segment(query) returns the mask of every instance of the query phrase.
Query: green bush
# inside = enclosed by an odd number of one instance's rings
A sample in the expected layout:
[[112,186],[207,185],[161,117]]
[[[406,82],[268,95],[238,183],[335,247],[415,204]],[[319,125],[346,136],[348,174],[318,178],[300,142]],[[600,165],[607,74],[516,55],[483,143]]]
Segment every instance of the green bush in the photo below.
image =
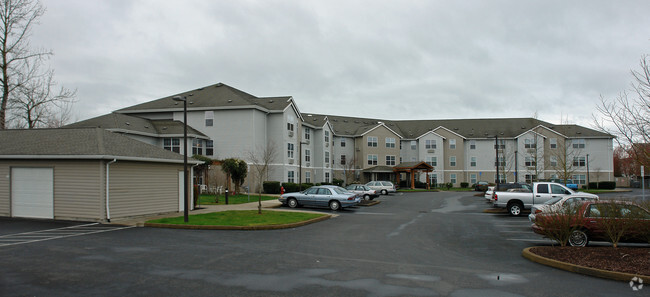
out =
[[589,189],[598,189],[598,183],[596,182],[591,182],[587,185],[589,185]]
[[461,188],[467,188],[469,187],[469,183],[467,182],[461,182],[460,184]]
[[266,181],[264,182],[263,183],[264,193],[269,194],[280,194],[280,182],[278,181]]
[[334,178],[333,180],[333,184],[341,187],[343,186],[344,181],[341,179]]
[[602,182],[598,182],[598,184],[597,188],[600,189],[612,190],[616,188],[616,182],[614,181],[604,181]]
[[290,183],[286,182],[288,183],[282,183],[282,187],[284,187],[285,193],[296,192],[300,191],[299,190],[299,185],[296,183]]
[[427,189],[426,188],[426,183],[418,181],[415,181],[415,188]]

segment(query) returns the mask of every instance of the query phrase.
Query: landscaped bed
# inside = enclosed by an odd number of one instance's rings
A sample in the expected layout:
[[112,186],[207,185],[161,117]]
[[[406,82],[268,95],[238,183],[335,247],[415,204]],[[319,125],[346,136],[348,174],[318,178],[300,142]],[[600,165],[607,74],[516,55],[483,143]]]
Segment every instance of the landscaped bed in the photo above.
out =
[[650,248],[636,247],[559,247],[545,246],[543,247],[534,247],[530,249],[530,252],[543,257],[576,265],[604,270],[650,276]]
[[228,211],[216,212],[204,214],[190,215],[188,221],[184,223],[184,216],[165,218],[148,221],[145,223],[158,224],[183,225],[206,226],[236,226],[245,227],[256,226],[279,225],[298,223],[315,219],[327,216],[326,214],[309,213],[305,212],[273,211],[264,210],[260,215],[257,210],[232,210]]

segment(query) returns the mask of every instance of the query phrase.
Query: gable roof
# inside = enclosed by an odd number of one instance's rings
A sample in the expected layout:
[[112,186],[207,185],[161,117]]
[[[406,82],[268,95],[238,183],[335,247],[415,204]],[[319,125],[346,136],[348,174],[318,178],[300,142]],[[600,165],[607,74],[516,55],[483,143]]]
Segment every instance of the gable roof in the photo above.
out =
[[293,102],[291,96],[275,97],[266,97],[260,98],[237,89],[222,83],[216,84],[180,93],[117,110],[116,113],[132,113],[170,111],[178,111],[183,109],[183,105],[171,98],[176,96],[187,97],[188,105],[188,109],[226,109],[249,108],[257,108],[266,111],[282,111]]
[[[64,126],[67,128],[100,128],[107,129],[114,132],[122,132],[132,134],[136,134],[154,136],[158,137],[176,135],[183,135],[184,131],[184,127],[183,122],[170,120],[151,120],[131,115],[115,113],[108,114],[89,119]],[[188,137],[208,138],[205,134],[195,129],[188,125]]]
[[[32,129],[0,130],[0,137],[0,159],[111,159],[137,161],[173,163],[183,163],[184,156],[128,137],[99,128],[56,128],[52,129]],[[198,164],[202,162],[189,158],[189,163]]]
[[[457,119],[435,120],[388,120],[317,114],[303,113],[305,119],[312,119],[316,122],[326,118],[331,122],[335,135],[360,136],[380,123],[382,123],[402,137],[402,139],[416,139],[429,132],[438,129],[443,128],[466,139],[492,138],[496,135],[505,138],[514,138],[531,129],[541,126],[571,138],[613,138],[612,135],[577,125],[556,125],[533,118],[504,118],[482,119]],[[305,123],[313,123],[308,120]]]

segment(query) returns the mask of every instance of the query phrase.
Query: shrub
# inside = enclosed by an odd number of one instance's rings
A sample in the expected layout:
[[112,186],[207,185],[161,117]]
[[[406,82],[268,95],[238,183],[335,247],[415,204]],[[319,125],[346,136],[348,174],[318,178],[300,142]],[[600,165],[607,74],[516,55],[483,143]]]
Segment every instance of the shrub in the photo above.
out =
[[341,179],[334,178],[333,180],[333,184],[341,187],[343,186],[344,181]]
[[282,187],[284,187],[285,193],[296,192],[300,191],[299,190],[299,185],[296,183],[292,183],[286,182],[288,183],[282,183]]
[[280,194],[280,188],[281,186],[279,181],[264,181],[263,184],[264,193],[269,194]]
[[605,181],[601,182],[598,182],[598,184],[597,188],[600,189],[607,189],[612,190],[616,188],[616,182],[614,181]]
[[589,189],[598,189],[598,182],[591,182],[587,185],[589,185]]
[[415,181],[415,185],[414,183],[415,188],[419,188],[426,189],[426,183],[418,181]]
[[407,181],[405,180],[400,180],[399,187],[402,188],[406,188],[407,186]]
[[598,209],[600,212],[600,216],[605,219],[600,220],[600,224],[604,231],[606,237],[609,242],[612,243],[615,249],[622,238],[622,237],[632,229],[636,227],[634,220],[624,219],[616,219],[621,217],[621,205],[612,200],[612,201],[606,204],[599,204]]
[[461,182],[460,184],[461,188],[467,188],[469,187],[469,183],[467,182]]
[[307,189],[315,185],[312,183],[302,183],[302,188],[301,186],[302,190],[303,190]]
[[534,223],[543,229],[543,235],[548,238],[557,242],[563,247],[567,245],[572,233],[578,228],[575,223],[578,216],[577,211],[580,206],[579,204],[565,204],[563,208],[557,211],[542,215],[538,215]]
[[450,181],[449,183],[447,183],[443,186],[448,190],[453,187],[453,185]]

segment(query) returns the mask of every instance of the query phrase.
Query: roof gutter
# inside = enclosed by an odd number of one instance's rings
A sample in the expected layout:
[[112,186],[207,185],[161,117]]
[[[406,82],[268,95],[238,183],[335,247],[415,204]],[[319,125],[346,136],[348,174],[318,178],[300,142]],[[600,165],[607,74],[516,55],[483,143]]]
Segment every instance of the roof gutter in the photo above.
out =
[[110,222],[110,198],[110,194],[109,190],[110,186],[109,178],[110,174],[110,165],[113,163],[117,162],[117,159],[113,159],[113,160],[107,163],[106,166],[106,217],[108,222]]

